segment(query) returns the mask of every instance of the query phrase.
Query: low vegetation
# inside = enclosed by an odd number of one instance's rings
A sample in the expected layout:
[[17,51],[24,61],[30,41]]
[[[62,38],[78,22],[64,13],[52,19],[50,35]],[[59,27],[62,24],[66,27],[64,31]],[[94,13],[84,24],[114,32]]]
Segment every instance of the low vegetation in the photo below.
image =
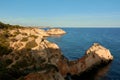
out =
[[12,50],[12,49],[7,46],[9,46],[9,42],[8,37],[10,36],[8,32],[9,31],[4,31],[4,32],[0,34],[0,56],[3,55],[8,54],[13,51]]
[[1,22],[0,23],[0,29],[9,29],[20,28],[24,28],[22,26],[16,25],[5,24]]
[[30,37],[37,38],[39,36],[33,35],[28,36]]
[[38,46],[36,42],[34,41],[36,40],[33,40],[31,41],[26,44],[26,48],[29,49],[33,48],[37,46]]
[[23,37],[21,41],[24,42],[28,41],[28,37],[24,37],[24,39]]
[[[19,80],[21,79],[22,80],[24,76],[30,73],[30,72],[41,71],[45,70],[46,72],[46,73],[52,70],[56,71],[57,69],[58,68],[54,65],[50,63],[49,64],[46,57],[39,56],[41,55],[39,55],[36,59],[36,56],[34,56],[33,51],[36,51],[34,50],[32,51],[31,49],[37,46],[38,46],[38,45],[35,40],[40,36],[38,35],[33,35],[35,34],[28,35],[30,34],[26,32],[27,30],[22,33],[22,29],[19,28],[27,29],[22,27],[18,25],[3,24],[5,23],[0,22],[0,80],[18,80],[18,78],[20,78]],[[25,46],[23,45],[24,43],[26,44]],[[9,47],[11,46],[12,48]],[[20,47],[23,46],[22,48]],[[29,33],[29,30],[28,31]]]

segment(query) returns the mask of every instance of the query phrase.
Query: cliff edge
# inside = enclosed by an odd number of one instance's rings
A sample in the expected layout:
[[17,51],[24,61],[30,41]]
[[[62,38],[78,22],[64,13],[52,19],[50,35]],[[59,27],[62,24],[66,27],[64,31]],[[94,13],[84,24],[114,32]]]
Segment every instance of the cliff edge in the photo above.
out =
[[[109,50],[97,43],[95,43],[88,49],[83,57],[77,60],[71,61],[70,61],[66,58],[65,58],[60,49],[55,43],[50,42],[43,37],[48,36],[49,36],[48,31],[47,32],[41,29],[35,28],[18,27],[4,28],[5,23],[4,25],[0,25],[4,27],[0,28],[0,80],[17,80],[15,79],[22,80],[64,80],[68,73],[72,75],[80,74],[81,73],[91,68],[92,66],[99,65],[102,63],[109,63],[109,61],[113,60],[113,56],[111,54]],[[6,25],[9,26],[11,25]]]

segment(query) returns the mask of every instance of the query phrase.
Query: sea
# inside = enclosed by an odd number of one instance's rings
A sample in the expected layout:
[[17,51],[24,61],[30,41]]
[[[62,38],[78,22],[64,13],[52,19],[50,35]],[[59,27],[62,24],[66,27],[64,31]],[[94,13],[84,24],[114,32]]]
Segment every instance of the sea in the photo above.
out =
[[61,28],[68,33],[64,34],[66,35],[58,36],[60,35],[56,36],[53,36],[48,38],[48,40],[57,44],[58,44],[64,56],[68,58],[70,60],[75,60],[83,56],[88,48],[94,43],[98,43],[110,50],[111,54],[114,56],[114,60],[109,64],[103,67],[96,71],[92,72],[88,74],[83,75],[83,77],[78,77],[74,80],[120,80],[120,28]]

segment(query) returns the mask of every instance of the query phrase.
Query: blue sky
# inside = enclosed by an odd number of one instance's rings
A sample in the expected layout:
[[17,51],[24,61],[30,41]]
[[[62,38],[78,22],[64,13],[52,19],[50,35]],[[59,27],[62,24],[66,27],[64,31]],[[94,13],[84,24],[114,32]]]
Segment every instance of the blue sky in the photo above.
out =
[[120,27],[120,0],[0,0],[0,21],[11,24],[15,24],[35,26],[43,26],[62,27]]

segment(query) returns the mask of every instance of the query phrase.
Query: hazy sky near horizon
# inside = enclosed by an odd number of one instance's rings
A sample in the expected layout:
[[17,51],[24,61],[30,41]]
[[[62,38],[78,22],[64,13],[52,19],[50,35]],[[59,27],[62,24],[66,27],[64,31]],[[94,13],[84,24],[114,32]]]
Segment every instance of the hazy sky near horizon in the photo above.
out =
[[27,25],[40,26],[44,26],[63,27],[120,27],[120,0],[0,0],[0,21],[11,24]]

